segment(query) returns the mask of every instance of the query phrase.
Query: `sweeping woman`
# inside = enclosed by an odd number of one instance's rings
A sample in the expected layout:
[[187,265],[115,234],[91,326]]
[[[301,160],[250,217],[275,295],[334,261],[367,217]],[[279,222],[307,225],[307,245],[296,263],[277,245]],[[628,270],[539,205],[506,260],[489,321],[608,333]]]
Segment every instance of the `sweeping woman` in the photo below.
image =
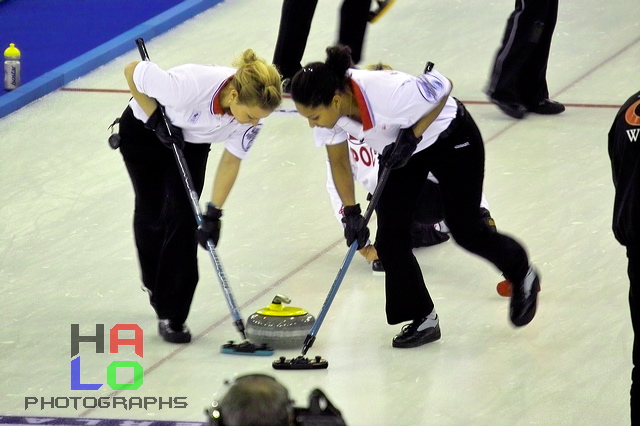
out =
[[[166,342],[187,343],[191,340],[190,331],[185,324],[198,280],[197,257],[198,240],[204,247],[209,238],[217,245],[220,234],[222,208],[237,177],[241,161],[245,158],[260,129],[262,121],[281,104],[280,76],[276,68],[257,57],[254,51],[247,49],[231,67],[194,64],[185,64],[166,70],[149,61],[137,61],[126,65],[124,72],[132,97],[120,120],[120,150],[135,192],[134,232],[144,289],[149,293],[150,302],[157,315],[159,333]],[[201,227],[197,229],[196,221],[172,149],[174,143],[182,150],[199,198],[203,188],[210,143],[225,143]],[[167,131],[162,111],[166,114],[171,132]]]
[[416,347],[439,339],[441,335],[438,316],[412,249],[411,225],[418,198],[430,171],[440,184],[445,221],[459,246],[492,262],[513,284],[510,306],[510,319],[514,326],[524,326],[534,318],[537,302],[538,273],[529,264],[528,256],[523,246],[512,238],[491,229],[481,216],[480,205],[484,175],[484,146],[479,130],[464,105],[451,96],[452,82],[432,68],[417,77],[393,70],[383,71],[353,69],[348,47],[334,46],[327,49],[327,61],[310,63],[297,72],[292,81],[291,92],[297,110],[313,128],[315,144],[326,148],[334,182],[344,208],[345,237],[349,246],[356,240],[360,249],[367,243],[369,232],[354,195],[354,181],[349,160],[348,135],[361,139],[381,154],[379,167],[391,170],[376,207],[377,223],[376,249],[386,271],[385,280],[387,321],[390,325],[408,322],[392,340],[392,347],[405,348]]

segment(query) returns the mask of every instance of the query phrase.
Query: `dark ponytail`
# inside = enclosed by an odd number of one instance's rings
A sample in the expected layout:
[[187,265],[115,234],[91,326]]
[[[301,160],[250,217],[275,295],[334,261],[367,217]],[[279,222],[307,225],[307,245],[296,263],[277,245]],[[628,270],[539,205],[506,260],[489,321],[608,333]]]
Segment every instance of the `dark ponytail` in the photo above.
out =
[[295,74],[292,79],[291,92],[292,98],[295,102],[310,107],[325,106],[329,105],[334,95],[338,92],[344,92],[348,81],[346,74],[347,69],[354,66],[351,56],[351,52],[350,48],[346,46],[337,45],[326,48],[327,58],[325,62],[314,62],[308,64]]

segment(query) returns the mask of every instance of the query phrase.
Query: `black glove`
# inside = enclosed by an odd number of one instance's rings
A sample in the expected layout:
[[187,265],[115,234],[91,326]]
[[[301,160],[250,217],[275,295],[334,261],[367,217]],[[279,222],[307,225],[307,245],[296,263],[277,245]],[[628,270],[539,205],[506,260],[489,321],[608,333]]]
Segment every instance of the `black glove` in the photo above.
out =
[[360,205],[358,204],[351,206],[344,206],[343,211],[344,216],[341,220],[345,226],[344,233],[349,248],[356,239],[358,242],[358,249],[361,249],[367,245],[370,234],[369,230],[366,225],[364,218],[361,213]]
[[164,107],[158,104],[158,106],[149,118],[145,124],[145,128],[152,130],[156,136],[167,148],[172,149],[172,145],[176,144],[180,149],[184,149],[185,143],[181,129],[171,124],[170,119],[166,118],[167,123],[171,131],[169,135],[162,112],[164,111]]
[[385,147],[379,159],[380,166],[396,169],[405,166],[411,157],[420,141],[422,140],[422,136],[417,137],[413,134],[413,130],[409,128],[400,131],[397,141]]
[[197,231],[197,237],[200,245],[208,250],[207,242],[210,238],[216,247],[220,236],[222,210],[217,208],[213,203],[208,203],[207,211],[202,217],[202,222]]

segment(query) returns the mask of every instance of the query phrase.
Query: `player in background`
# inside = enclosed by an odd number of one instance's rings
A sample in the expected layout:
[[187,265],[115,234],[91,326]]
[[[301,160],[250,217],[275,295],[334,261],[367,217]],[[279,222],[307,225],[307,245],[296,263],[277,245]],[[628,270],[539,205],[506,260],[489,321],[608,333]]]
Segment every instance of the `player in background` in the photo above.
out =
[[[449,229],[445,223],[441,197],[437,179],[430,173],[418,201],[419,206],[414,215],[411,229],[413,248],[433,246],[449,240]],[[364,142],[349,136],[348,141],[351,165],[354,180],[362,185],[370,194],[374,193],[377,184],[379,168],[378,153]],[[342,226],[343,212],[343,205],[332,178],[330,161],[327,161],[327,181],[326,186],[336,218]],[[378,257],[374,244],[370,242],[358,252],[371,264],[374,273],[384,273],[384,268]],[[488,203],[483,193],[480,205],[482,218],[486,221],[489,226],[495,229],[495,223],[490,214]]]
[[[302,67],[301,62],[306,46],[318,0],[283,0],[277,39],[274,51],[273,62],[282,74],[284,92],[289,94],[291,78]],[[361,58],[368,23],[377,22],[389,9],[395,0],[373,0],[373,10],[371,10],[372,0],[342,0],[339,15],[338,43],[351,47],[353,62],[358,63]]]
[[489,83],[486,92],[492,102],[507,115],[517,119],[522,119],[529,113],[548,115],[561,114],[565,109],[565,105],[549,99],[549,94],[546,75],[552,38],[557,20],[559,0],[516,0],[514,10],[508,18],[501,45],[495,57]]
[[630,283],[629,292],[629,303],[634,336],[632,354],[633,367],[632,372],[632,381],[630,395],[631,417],[631,424],[636,426],[640,425],[640,396],[639,392],[640,380],[639,368],[640,360],[640,340],[637,336],[640,332],[640,92],[636,92],[624,103],[618,112],[608,134],[608,148],[612,171],[615,193],[612,228],[616,240],[622,245],[626,247],[628,260],[628,274]]

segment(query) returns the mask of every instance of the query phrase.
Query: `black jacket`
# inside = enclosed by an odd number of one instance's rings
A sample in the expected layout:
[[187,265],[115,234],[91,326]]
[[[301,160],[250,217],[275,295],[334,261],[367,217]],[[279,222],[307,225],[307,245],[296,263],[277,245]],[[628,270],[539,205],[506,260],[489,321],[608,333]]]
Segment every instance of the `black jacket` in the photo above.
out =
[[637,92],[626,101],[617,114],[608,135],[608,149],[611,162],[615,192],[613,219],[613,232],[617,240],[623,245],[640,245],[640,92]]

